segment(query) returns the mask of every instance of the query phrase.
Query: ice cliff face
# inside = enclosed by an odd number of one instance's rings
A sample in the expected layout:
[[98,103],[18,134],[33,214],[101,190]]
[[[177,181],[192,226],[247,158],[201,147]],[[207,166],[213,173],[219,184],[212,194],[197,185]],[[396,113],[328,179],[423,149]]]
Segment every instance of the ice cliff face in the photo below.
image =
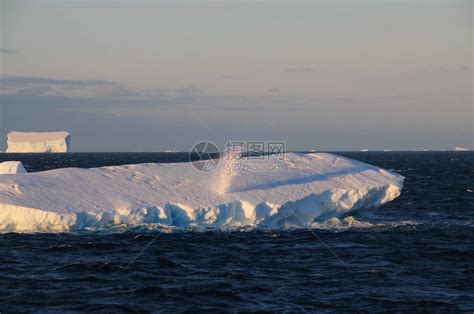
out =
[[63,153],[68,151],[70,144],[70,135],[67,131],[55,132],[18,132],[14,131],[9,133],[8,134],[7,144],[8,146],[6,152],[9,153]]
[[0,165],[0,174],[19,174],[26,173],[26,171],[21,162],[17,161],[8,161],[6,162],[1,162]]
[[87,228],[99,228],[120,225],[156,224],[183,227],[197,226],[221,228],[245,226],[261,226],[273,228],[298,227],[309,227],[314,223],[341,216],[349,211],[377,206],[392,200],[400,195],[404,178],[397,174],[347,158],[325,153],[299,154],[287,153],[284,160],[240,160],[235,164],[229,161],[222,160],[213,172],[199,172],[188,163],[164,164],[143,164],[85,169],[69,168],[17,175],[0,175],[0,231],[23,231],[27,232],[80,230]]

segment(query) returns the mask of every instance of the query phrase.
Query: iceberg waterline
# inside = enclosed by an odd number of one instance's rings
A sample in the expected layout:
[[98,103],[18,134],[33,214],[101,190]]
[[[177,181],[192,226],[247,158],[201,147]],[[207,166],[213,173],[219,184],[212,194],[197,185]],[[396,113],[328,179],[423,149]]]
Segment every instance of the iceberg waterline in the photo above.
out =
[[[306,154],[286,153],[284,160],[270,159],[244,159],[236,161],[221,159],[217,169],[211,172],[199,172],[188,163],[166,164],[143,164],[85,169],[68,168],[18,175],[0,175],[0,231],[14,231],[29,232],[78,230],[127,224],[132,225],[157,223],[168,226],[186,227],[190,226],[229,227],[254,226],[277,227],[307,227],[316,222],[339,217],[353,210],[378,206],[394,199],[399,195],[403,185],[403,177],[383,169],[331,154],[319,153]],[[233,163],[238,163],[241,167],[228,167]]]

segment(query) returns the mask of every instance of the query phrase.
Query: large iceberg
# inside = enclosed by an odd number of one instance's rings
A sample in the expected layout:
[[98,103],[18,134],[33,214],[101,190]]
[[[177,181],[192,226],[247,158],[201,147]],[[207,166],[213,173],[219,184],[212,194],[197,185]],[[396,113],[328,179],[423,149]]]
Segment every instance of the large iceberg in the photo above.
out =
[[211,227],[222,228],[246,226],[262,226],[275,228],[296,227],[310,227],[314,223],[341,216],[353,210],[377,206],[392,200],[400,195],[404,178],[398,174],[353,160],[327,153],[313,153],[309,154],[287,153],[284,160],[264,159],[245,159],[235,162],[221,159],[216,169],[211,172],[199,172],[189,163],[161,164],[152,163],[84,169],[68,168],[18,175],[0,175],[0,231],[18,231],[27,232],[76,230],[124,225],[150,224],[155,223],[167,226],[190,227]]
[[6,152],[10,153],[63,153],[68,151],[70,144],[70,135],[67,131],[51,132],[19,132],[13,131],[7,134],[7,144],[8,146]]

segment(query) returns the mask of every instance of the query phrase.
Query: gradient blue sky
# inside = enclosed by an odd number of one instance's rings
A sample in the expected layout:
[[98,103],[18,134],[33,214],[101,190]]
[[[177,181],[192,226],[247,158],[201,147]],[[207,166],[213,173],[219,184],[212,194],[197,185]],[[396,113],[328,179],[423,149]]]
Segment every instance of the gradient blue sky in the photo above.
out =
[[226,140],[285,140],[289,149],[349,150],[370,149],[442,149],[457,146],[473,147],[473,65],[472,1],[277,1],[256,2],[208,1],[1,1],[0,151],[5,148],[6,133],[12,130],[29,131],[69,130],[72,134],[72,150],[77,151],[132,151],[187,150],[195,142],[206,138],[222,146]]

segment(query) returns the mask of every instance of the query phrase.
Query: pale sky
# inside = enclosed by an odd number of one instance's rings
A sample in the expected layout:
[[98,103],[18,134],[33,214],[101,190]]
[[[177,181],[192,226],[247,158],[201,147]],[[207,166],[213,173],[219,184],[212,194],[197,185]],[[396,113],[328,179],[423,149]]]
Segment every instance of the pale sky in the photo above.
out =
[[472,1],[295,1],[92,1],[0,1],[0,73],[0,151],[5,149],[6,134],[10,131],[49,131],[66,130],[72,133],[72,151],[158,151],[168,149],[186,151],[198,140],[210,140],[221,146],[228,140],[283,140],[291,150],[424,149],[451,149],[455,146],[473,147],[473,62]]

